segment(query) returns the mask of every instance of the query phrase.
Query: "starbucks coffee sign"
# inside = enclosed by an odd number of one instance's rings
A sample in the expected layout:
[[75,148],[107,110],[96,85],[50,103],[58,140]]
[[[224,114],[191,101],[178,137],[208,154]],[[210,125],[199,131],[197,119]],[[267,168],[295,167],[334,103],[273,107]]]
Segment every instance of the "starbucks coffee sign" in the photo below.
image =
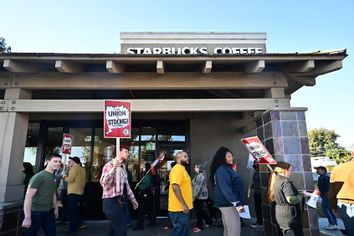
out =
[[217,47],[213,48],[201,47],[191,47],[185,46],[187,47],[128,47],[126,50],[127,54],[144,55],[197,55],[201,54],[208,55],[233,55],[254,54],[262,54],[264,50],[260,47]]

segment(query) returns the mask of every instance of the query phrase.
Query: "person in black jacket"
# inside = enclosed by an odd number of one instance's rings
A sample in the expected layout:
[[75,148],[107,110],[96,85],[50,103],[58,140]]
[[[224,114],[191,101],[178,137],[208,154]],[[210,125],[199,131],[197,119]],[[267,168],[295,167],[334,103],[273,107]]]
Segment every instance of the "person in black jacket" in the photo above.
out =
[[318,167],[313,168],[317,170],[317,174],[319,175],[318,180],[318,187],[320,192],[320,196],[322,199],[321,203],[322,207],[322,210],[325,214],[328,220],[329,224],[326,228],[328,230],[336,230],[338,229],[338,225],[336,217],[333,212],[328,199],[328,195],[330,183],[330,177],[328,173],[327,174],[327,169],[323,166],[318,166]]
[[142,181],[138,187],[139,191],[139,201],[140,205],[138,209],[138,217],[137,226],[134,227],[133,230],[139,230],[144,228],[144,218],[146,214],[148,215],[149,219],[149,224],[146,226],[152,226],[156,225],[155,217],[153,213],[153,194],[152,190],[153,184],[153,178],[151,174],[151,173],[146,174],[148,170],[149,170],[151,166],[149,163],[146,163],[141,165],[142,175],[140,176],[145,176],[145,177]]
[[268,198],[270,203],[275,203],[275,212],[276,220],[280,227],[284,236],[303,236],[303,227],[301,217],[301,204],[303,196],[298,191],[291,181],[289,179],[290,174],[291,176],[292,169],[290,164],[285,162],[279,161],[274,169],[269,181]]
[[242,178],[236,173],[232,167],[233,163],[233,154],[227,147],[222,147],[214,154],[210,169],[210,180],[212,184],[215,188],[215,203],[220,210],[222,214],[222,220],[224,228],[224,236],[241,236],[241,224],[239,212],[243,212],[244,210],[243,206],[245,203],[243,195],[244,195],[244,184]]

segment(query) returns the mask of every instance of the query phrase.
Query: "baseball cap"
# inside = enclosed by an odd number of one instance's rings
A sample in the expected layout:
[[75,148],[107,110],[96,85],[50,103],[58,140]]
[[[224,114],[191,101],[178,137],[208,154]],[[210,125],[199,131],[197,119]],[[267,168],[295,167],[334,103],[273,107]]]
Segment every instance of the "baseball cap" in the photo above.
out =
[[76,156],[72,157],[70,157],[68,158],[78,164],[82,163],[80,162],[80,158]]
[[317,170],[318,169],[322,170],[327,171],[326,167],[322,166],[318,166],[313,168]]

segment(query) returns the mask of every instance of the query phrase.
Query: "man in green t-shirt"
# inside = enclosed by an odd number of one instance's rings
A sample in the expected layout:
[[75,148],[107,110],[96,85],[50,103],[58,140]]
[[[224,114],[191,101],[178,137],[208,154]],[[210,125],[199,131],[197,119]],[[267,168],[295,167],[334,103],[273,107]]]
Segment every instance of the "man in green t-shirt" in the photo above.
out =
[[55,190],[56,185],[55,180],[54,172],[60,167],[61,160],[61,156],[57,154],[51,154],[47,160],[47,164],[46,168],[32,177],[28,186],[25,198],[24,205],[24,213],[25,217],[22,224],[22,227],[26,228],[24,235],[27,236],[36,236],[40,228],[42,228],[46,236],[56,236],[55,219],[58,215],[58,209]]

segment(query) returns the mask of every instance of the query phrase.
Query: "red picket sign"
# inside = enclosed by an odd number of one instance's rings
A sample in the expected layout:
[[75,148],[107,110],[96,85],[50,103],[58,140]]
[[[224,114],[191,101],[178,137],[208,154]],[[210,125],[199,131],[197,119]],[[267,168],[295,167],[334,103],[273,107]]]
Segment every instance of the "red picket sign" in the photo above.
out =
[[277,164],[277,163],[272,157],[268,151],[263,145],[262,143],[257,136],[252,136],[254,137],[250,137],[242,139],[241,140],[241,141],[248,151],[254,158],[258,163],[259,164]]

